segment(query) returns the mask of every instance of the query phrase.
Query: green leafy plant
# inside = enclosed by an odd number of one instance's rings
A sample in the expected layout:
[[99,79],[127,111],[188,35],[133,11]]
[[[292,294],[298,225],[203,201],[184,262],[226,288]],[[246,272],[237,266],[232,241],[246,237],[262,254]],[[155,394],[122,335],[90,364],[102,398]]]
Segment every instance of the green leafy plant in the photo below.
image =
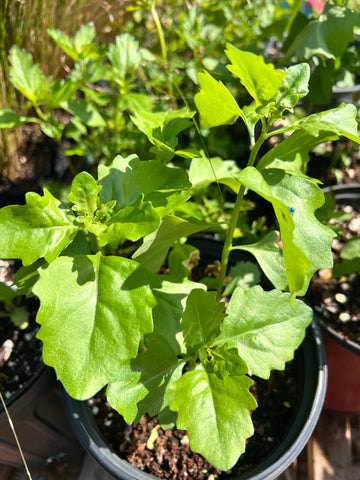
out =
[[[113,43],[96,45],[96,33],[94,24],[90,23],[81,27],[72,38],[56,29],[49,29],[48,34],[74,63],[65,79],[55,79],[44,74],[39,65],[34,63],[30,54],[16,46],[11,47],[9,56],[11,84],[27,99],[26,108],[34,115],[23,115],[7,109],[0,109],[0,129],[8,129],[31,123],[37,123],[44,134],[56,141],[59,148],[67,157],[72,168],[70,157],[74,155],[86,157],[89,164],[110,162],[118,152],[129,153],[136,147],[138,152],[146,144],[146,140],[131,119],[131,113],[140,129],[149,133],[157,156],[168,160],[174,156],[177,142],[176,136],[189,125],[189,119],[194,115],[186,107],[172,112],[153,112],[161,106],[161,100],[155,92],[151,96],[151,84],[146,82],[145,65],[151,65],[155,58],[148,49],[141,48],[133,36],[127,33],[118,35]],[[67,113],[67,121],[63,121],[58,113],[62,110]],[[189,157],[189,153],[178,151],[176,155]]]
[[[83,171],[74,178],[67,202],[60,202],[45,189],[43,196],[28,192],[25,205],[8,206],[0,210],[0,257],[21,259],[23,264],[16,281],[20,292],[35,295],[41,300],[37,320],[40,325],[38,336],[43,342],[44,362],[54,367],[67,392],[77,399],[87,399],[107,384],[107,399],[129,422],[138,421],[143,414],[158,415],[160,423],[187,429],[191,447],[220,469],[230,469],[245,448],[245,440],[254,433],[249,411],[257,407],[249,390],[252,374],[268,379],[272,369],[283,369],[301,343],[312,316],[312,310],[296,297],[304,295],[312,275],[317,269],[332,267],[331,243],[332,231],[317,220],[315,213],[325,199],[316,181],[306,176],[307,153],[318,143],[344,135],[358,143],[355,106],[348,105],[288,122],[279,128],[274,127],[308,91],[309,66],[301,64],[279,71],[256,55],[239,50],[229,44],[226,50],[229,71],[237,77],[253,99],[249,105],[239,106],[228,89],[206,72],[198,74],[200,89],[195,98],[202,128],[207,129],[242,119],[249,134],[251,151],[246,168],[240,170],[231,163],[217,161],[207,170],[200,167],[210,160],[200,155],[192,159],[189,172],[166,164],[167,158],[142,161],[135,155],[124,158],[118,155],[109,166],[99,165],[96,178]],[[198,253],[185,239],[194,233],[217,226],[176,215],[198,187],[216,181],[232,190],[236,198],[227,226],[217,283],[214,291],[191,279],[191,271]],[[235,245],[233,239],[248,188],[272,204],[277,218],[281,240],[274,230],[248,245]],[[243,249],[253,254],[274,288],[268,292],[255,282],[257,273],[242,264],[228,272],[229,254],[233,249]],[[260,148],[270,136],[283,134],[283,141],[260,157]],[[223,296],[226,274],[230,272],[234,280],[225,292],[231,296],[226,309]],[[141,114],[137,120],[149,134],[157,129]]]
[[295,62],[306,61],[310,63],[312,68],[308,94],[306,100],[311,103],[317,105],[329,104],[332,98],[334,86],[348,87],[354,85],[356,74],[359,69],[359,46],[353,43],[356,30],[360,27],[360,14],[358,9],[352,9],[344,5],[327,3],[320,16],[306,18],[300,11],[285,42],[283,49],[285,56],[282,61],[288,65]]

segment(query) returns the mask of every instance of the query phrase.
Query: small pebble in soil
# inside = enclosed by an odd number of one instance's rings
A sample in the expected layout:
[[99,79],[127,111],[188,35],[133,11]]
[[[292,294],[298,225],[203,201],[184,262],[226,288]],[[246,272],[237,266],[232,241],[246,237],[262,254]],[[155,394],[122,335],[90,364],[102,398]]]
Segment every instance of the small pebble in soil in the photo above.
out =
[[351,232],[359,232],[360,230],[360,217],[356,218],[353,218],[349,223],[348,227]]
[[347,312],[341,312],[338,317],[339,319],[342,323],[346,323],[350,321],[351,319],[351,315]]
[[335,293],[335,299],[338,303],[343,304],[345,304],[348,300],[349,299],[345,295],[341,293],[337,293],[336,295]]

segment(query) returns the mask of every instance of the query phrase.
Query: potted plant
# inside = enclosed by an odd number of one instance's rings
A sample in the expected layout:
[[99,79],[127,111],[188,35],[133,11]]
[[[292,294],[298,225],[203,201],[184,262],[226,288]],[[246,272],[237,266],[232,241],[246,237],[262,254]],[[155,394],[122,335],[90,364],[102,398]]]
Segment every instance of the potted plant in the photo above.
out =
[[[315,181],[306,177],[305,170],[309,150],[318,143],[344,135],[357,141],[356,110],[352,105],[342,105],[335,109],[286,122],[274,128],[308,91],[309,66],[302,64],[278,71],[260,57],[228,45],[226,53],[231,63],[227,68],[238,77],[254,101],[241,108],[225,86],[206,73],[199,73],[200,92],[194,97],[203,129],[234,122],[240,116],[249,132],[251,149],[247,167],[240,171],[229,167],[228,163],[215,162],[209,169],[210,160],[203,155],[192,160],[189,171],[165,164],[166,159],[142,161],[135,155],[115,158],[109,166],[99,165],[96,178],[83,171],[74,178],[67,204],[61,202],[45,189],[43,196],[28,192],[25,205],[0,209],[0,257],[21,258],[24,267],[17,276],[17,286],[41,299],[37,319],[45,364],[52,365],[69,396],[86,401],[107,384],[107,399],[128,423],[137,420],[145,413],[158,416],[160,422],[187,430],[191,448],[223,471],[231,468],[245,449],[246,439],[254,433],[249,411],[257,405],[249,390],[252,374],[267,379],[273,369],[282,369],[304,339],[306,329],[312,320],[312,310],[296,297],[304,295],[311,277],[317,269],[332,267],[331,242],[333,231],[317,220],[314,212],[323,204],[323,195]],[[236,200],[227,226],[216,290],[207,290],[206,286],[188,279],[193,248],[182,241],[185,237],[210,227],[189,217],[175,215],[191,196],[196,185],[214,181],[214,177],[234,190]],[[245,194],[249,188],[273,204],[282,239],[272,231],[255,244],[234,246],[233,239]],[[257,285],[246,289],[236,287],[225,305],[223,293],[230,252],[238,248],[252,253],[274,288],[268,291]],[[260,147],[274,134],[287,134],[282,142],[258,159]],[[162,270],[171,247],[167,273]],[[255,125],[260,125],[260,134],[256,136]]]
[[359,247],[360,217],[359,207],[360,187],[358,184],[338,185],[324,189],[328,200],[322,211],[322,219],[328,222],[337,233],[333,243],[333,250],[335,261],[333,269],[320,271],[312,280],[309,290],[308,297],[310,304],[314,309],[319,321],[323,334],[329,373],[328,387],[325,402],[325,407],[332,410],[356,412],[360,410],[360,382],[359,378],[360,368],[360,339],[358,323],[360,310],[358,298],[360,265],[359,261],[360,253]]

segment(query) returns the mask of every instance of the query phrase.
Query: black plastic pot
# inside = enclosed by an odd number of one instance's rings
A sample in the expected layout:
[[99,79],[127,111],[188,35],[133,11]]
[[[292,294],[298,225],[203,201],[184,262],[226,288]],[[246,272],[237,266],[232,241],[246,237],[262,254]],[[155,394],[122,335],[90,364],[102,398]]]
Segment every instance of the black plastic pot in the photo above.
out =
[[[84,452],[74,435],[65,414],[61,398],[60,385],[56,378],[53,370],[44,366],[40,372],[17,393],[6,402],[7,408],[14,426],[27,463],[30,469],[44,467],[48,459],[64,454],[75,464],[80,464]],[[23,463],[12,431],[2,405],[0,403],[0,463],[17,467],[23,467]]]
[[[312,324],[307,330],[305,339],[295,355],[295,359],[299,376],[299,388],[300,396],[297,409],[292,423],[275,449],[252,470],[245,474],[229,476],[229,480],[274,480],[293,462],[304,448],[316,425],[321,412],[326,390],[327,372],[323,347],[320,332],[316,324]],[[89,454],[115,479],[128,480],[150,480],[156,478],[151,475],[142,472],[120,457],[108,447],[99,431],[91,412],[90,406],[85,402],[74,400],[63,391],[63,400],[70,423],[76,435]],[[203,255],[205,249],[205,256],[213,260],[217,258],[214,252],[219,251],[217,242],[212,241],[209,246],[209,239],[195,238],[190,243],[199,248]],[[232,262],[238,259],[245,260],[241,252],[234,252]]]
[[[360,345],[347,339],[331,327],[318,315],[317,319],[319,323],[323,337],[328,367],[328,386],[324,405],[327,409],[339,411],[356,412],[360,412]],[[337,185],[330,187],[324,189],[324,193],[332,191],[337,202],[341,204],[360,205],[360,184],[348,184],[344,185]]]

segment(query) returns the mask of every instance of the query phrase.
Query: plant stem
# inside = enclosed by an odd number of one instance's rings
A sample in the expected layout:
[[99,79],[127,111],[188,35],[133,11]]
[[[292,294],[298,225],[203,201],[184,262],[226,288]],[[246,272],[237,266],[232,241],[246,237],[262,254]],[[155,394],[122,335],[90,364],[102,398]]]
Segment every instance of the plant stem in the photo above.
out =
[[29,470],[19,441],[12,421],[10,415],[8,411],[3,397],[0,391],[0,399],[4,409],[11,429],[15,438],[16,443],[19,450],[20,455],[24,465],[26,473],[29,479],[32,480],[32,478]]
[[174,109],[177,109],[177,105],[173,89],[171,80],[169,74],[169,64],[168,59],[167,48],[164,33],[159,16],[156,9],[156,1],[154,0],[151,5],[150,11],[154,21],[157,30],[160,43],[163,65],[166,72],[168,88],[168,92]]
[[[228,265],[229,256],[232,249],[232,243],[234,234],[237,224],[242,204],[246,190],[245,186],[241,184],[235,203],[232,214],[229,227],[227,231],[224,246],[222,252],[220,272],[219,274],[217,292],[217,301],[221,299],[226,274]],[[267,127],[264,121],[262,123],[262,130],[258,139],[252,147],[247,165],[248,168],[254,165],[258,152],[260,148],[267,136]]]

